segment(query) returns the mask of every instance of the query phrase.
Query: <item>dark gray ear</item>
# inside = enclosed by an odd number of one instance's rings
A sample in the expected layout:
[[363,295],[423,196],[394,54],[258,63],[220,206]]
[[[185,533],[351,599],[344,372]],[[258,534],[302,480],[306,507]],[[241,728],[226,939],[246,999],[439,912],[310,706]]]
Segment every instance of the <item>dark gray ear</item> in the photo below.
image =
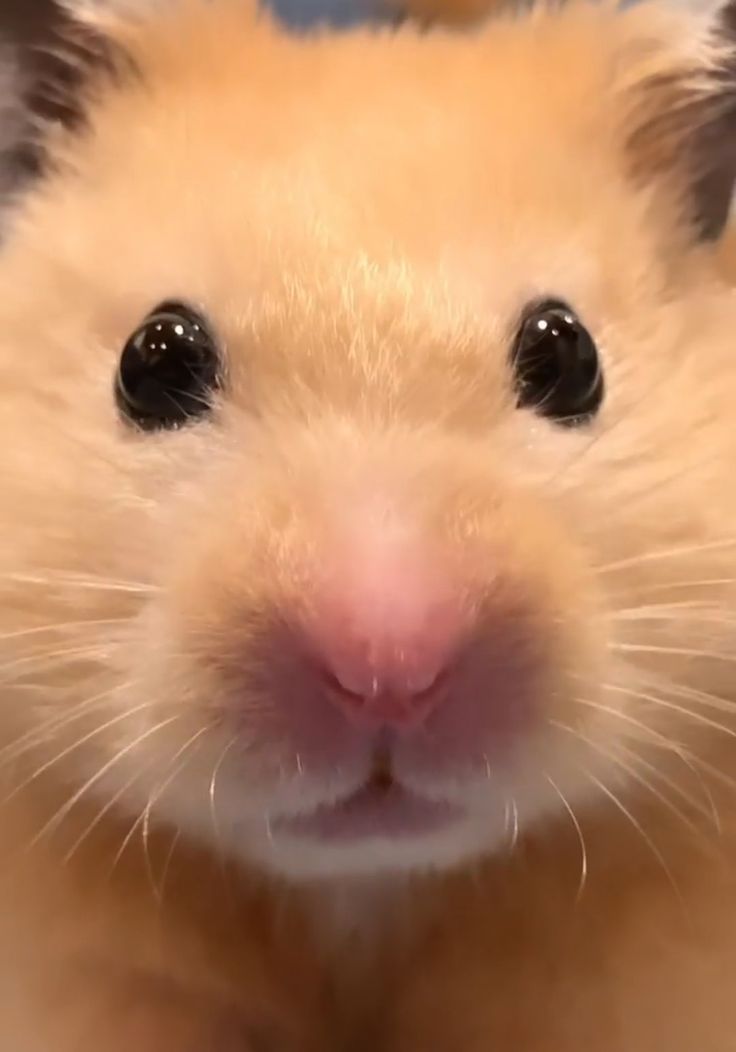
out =
[[736,178],[736,0],[731,0],[716,11],[703,35],[687,54],[668,55],[664,49],[661,66],[634,86],[634,118],[628,127],[627,152],[631,169],[638,181],[649,184],[656,177],[677,191],[697,240],[714,240],[719,237],[728,219]]

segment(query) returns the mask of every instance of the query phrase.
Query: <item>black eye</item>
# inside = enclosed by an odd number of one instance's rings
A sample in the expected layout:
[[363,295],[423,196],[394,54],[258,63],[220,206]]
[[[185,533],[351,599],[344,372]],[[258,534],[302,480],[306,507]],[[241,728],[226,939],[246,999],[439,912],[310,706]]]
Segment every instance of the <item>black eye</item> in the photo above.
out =
[[167,302],[155,310],[128,340],[121,357],[115,387],[116,399],[121,410],[128,419],[145,430],[176,428],[209,412],[212,392],[218,386],[220,362],[216,345],[203,319],[188,306]]
[[603,399],[604,385],[597,349],[591,335],[568,306],[562,302],[547,300],[533,305],[525,311],[513,348],[512,357],[519,407],[533,407],[537,412],[562,424],[572,426],[587,422],[598,410]]

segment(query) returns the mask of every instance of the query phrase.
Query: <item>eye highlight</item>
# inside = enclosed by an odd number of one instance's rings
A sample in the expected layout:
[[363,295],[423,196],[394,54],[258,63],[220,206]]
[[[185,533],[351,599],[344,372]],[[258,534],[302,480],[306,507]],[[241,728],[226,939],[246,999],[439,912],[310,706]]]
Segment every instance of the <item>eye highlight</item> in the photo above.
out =
[[587,329],[568,305],[559,300],[544,300],[530,305],[524,312],[512,349],[511,358],[519,407],[530,408],[562,425],[575,426],[588,422],[600,408],[604,393],[603,375],[595,342]]
[[208,413],[211,408],[212,395],[220,383],[220,357],[215,340],[204,319],[196,311],[184,304],[171,302],[160,305],[134,332],[123,349],[115,382],[115,396],[120,411],[128,421],[147,431],[178,428]]

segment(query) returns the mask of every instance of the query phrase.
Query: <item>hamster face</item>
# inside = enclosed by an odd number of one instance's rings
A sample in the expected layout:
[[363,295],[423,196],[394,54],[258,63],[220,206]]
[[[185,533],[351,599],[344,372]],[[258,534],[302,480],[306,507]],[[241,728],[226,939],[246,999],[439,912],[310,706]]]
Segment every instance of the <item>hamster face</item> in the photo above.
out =
[[92,799],[97,820],[122,812],[135,837],[148,822],[165,822],[217,849],[295,878],[449,866],[510,843],[520,828],[588,806],[612,807],[646,762],[665,769],[701,747],[702,725],[686,713],[722,685],[731,631],[720,613],[732,590],[728,415],[734,370],[726,345],[734,309],[709,276],[706,253],[689,243],[659,187],[635,187],[628,175],[612,78],[638,18],[580,8],[492,26],[474,36],[361,35],[297,41],[222,0],[179,5],[120,32],[139,72],[100,91],[86,132],[63,147],[62,164],[31,198],[0,261],[3,413],[0,610],[7,776],[16,794],[50,779],[60,804],[44,832],[63,831],[64,816]]

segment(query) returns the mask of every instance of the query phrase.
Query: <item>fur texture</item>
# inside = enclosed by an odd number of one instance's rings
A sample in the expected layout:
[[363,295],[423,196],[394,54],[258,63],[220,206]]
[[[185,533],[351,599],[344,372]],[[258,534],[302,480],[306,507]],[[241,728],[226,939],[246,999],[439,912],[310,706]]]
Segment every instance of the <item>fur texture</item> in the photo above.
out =
[[[724,100],[720,55],[704,25],[648,5],[625,14],[583,5],[496,22],[474,35],[365,32],[295,41],[239,0],[179,0],[144,18],[105,21],[117,64],[89,87],[85,127],[50,137],[51,171],[20,214],[1,260],[0,652],[2,659],[4,906],[0,920],[0,1046],[18,1052],[318,1050],[558,1050],[726,1052],[732,1039],[734,805],[731,792],[734,623],[734,300],[718,252],[699,238],[696,133]],[[291,838],[280,824],[332,806],[370,778],[373,759],[365,738],[346,729],[298,663],[284,680],[283,622],[313,611],[361,567],[398,582],[413,563],[445,571],[459,594],[479,662],[520,692],[529,717],[501,745],[487,723],[505,690],[459,694],[422,736],[395,743],[390,759],[396,780],[465,816],[435,836],[326,844]],[[175,433],[145,435],[121,421],[112,392],[122,346],[153,306],[171,298],[189,300],[210,319],[225,358],[225,385],[211,417]],[[524,304],[549,294],[571,302],[599,344],[608,394],[590,427],[571,431],[516,407],[509,352]],[[365,933],[335,922],[339,904],[363,917]],[[675,99],[675,121],[658,120]]]

